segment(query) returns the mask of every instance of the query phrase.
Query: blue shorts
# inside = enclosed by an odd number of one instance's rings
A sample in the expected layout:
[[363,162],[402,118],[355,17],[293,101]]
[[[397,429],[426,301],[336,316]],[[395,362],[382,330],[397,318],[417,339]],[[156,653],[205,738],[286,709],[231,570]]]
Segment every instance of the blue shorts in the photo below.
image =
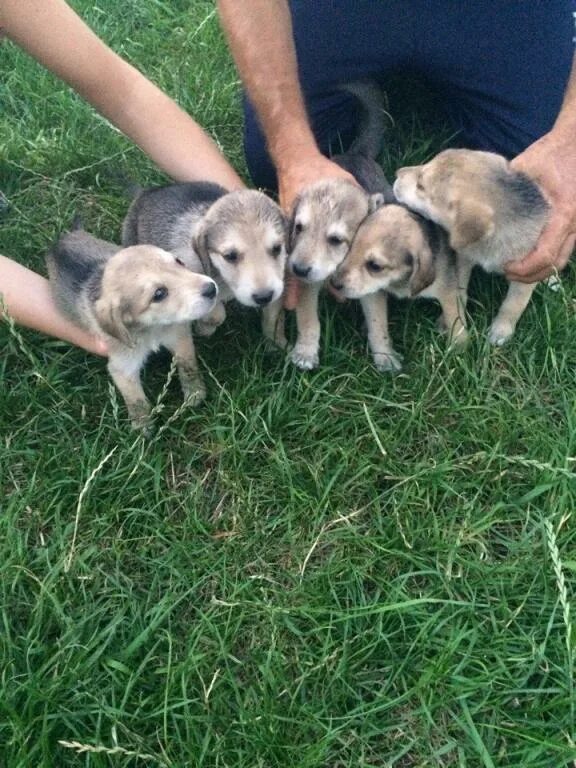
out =
[[[418,77],[435,90],[461,145],[495,151],[512,158],[550,129],[561,107],[574,56],[574,0],[477,0],[465,3],[457,0],[290,0],[300,80],[313,130],[322,151],[329,155],[329,147],[339,137],[353,136],[357,122],[357,107],[354,99],[338,90],[338,84],[360,78],[375,77],[386,89],[386,79],[405,72]],[[276,178],[254,110],[244,98],[246,161],[255,185],[275,190]]]

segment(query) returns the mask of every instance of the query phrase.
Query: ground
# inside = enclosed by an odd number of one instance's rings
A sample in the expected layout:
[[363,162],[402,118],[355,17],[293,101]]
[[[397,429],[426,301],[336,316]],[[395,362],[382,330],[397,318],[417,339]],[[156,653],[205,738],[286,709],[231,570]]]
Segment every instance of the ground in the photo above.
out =
[[[380,374],[371,366],[357,304],[321,303],[324,332],[321,368],[303,375],[261,341],[255,313],[237,308],[212,338],[197,341],[209,395],[201,409],[185,411],[167,358],[161,356],[146,370],[146,387],[157,403],[157,435],[147,442],[131,433],[123,404],[109,382],[104,361],[36,333],[4,324],[0,328],[0,744],[0,764],[6,768],[136,766],[247,768],[385,767],[558,768],[576,759],[573,618],[575,530],[574,517],[576,294],[573,267],[557,292],[540,286],[509,347],[490,349],[484,335],[504,290],[499,280],[475,275],[470,310],[474,341],[463,355],[450,355],[436,330],[437,306],[394,303],[391,328],[406,369],[395,378]],[[164,180],[150,162],[77,97],[7,42],[0,47],[2,81],[0,251],[43,273],[43,253],[78,210],[96,235],[116,239],[127,204],[117,169],[146,184]],[[195,115],[244,174],[237,79],[209,0],[146,3],[76,0],[75,7],[104,38]],[[431,127],[416,103],[390,98],[394,122],[383,161],[388,172],[429,157],[450,139],[445,131]]]

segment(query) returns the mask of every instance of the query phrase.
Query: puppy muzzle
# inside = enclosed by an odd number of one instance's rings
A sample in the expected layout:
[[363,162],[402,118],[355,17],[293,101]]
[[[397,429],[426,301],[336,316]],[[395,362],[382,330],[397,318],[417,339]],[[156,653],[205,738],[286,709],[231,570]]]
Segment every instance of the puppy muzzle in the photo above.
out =
[[299,264],[300,263],[292,263],[291,266],[292,271],[297,278],[304,280],[309,279],[310,275],[312,271],[312,267]]
[[218,289],[216,283],[211,281],[202,289],[201,293],[202,297],[211,300],[215,299],[218,293]]

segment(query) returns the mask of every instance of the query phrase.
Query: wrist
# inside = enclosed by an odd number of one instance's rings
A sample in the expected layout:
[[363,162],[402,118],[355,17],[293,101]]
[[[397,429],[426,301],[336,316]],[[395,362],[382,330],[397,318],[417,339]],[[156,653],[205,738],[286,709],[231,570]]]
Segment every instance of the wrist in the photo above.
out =
[[270,153],[275,166],[279,175],[287,175],[295,173],[300,168],[307,168],[321,157],[323,157],[315,141],[313,136],[308,140],[296,140],[292,137],[289,142],[283,143],[278,143],[274,148],[270,147]]
[[560,146],[570,146],[576,154],[576,116],[564,117],[560,116],[551,130],[548,135],[549,143]]

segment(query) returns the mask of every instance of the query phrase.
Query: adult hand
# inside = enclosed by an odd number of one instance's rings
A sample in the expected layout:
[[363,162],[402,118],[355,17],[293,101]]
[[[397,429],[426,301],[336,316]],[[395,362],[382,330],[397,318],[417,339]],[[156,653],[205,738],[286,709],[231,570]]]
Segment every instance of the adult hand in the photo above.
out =
[[522,171],[539,183],[543,193],[551,206],[550,218],[533,251],[520,261],[510,262],[506,267],[506,276],[511,280],[528,283],[540,281],[566,266],[572,253],[576,239],[576,141],[573,136],[558,132],[551,131],[529,147],[512,161],[512,166],[515,170]]
[[289,216],[295,200],[303,189],[319,181],[334,178],[341,178],[356,183],[354,177],[331,160],[319,153],[318,153],[301,158],[296,162],[286,164],[285,168],[279,167],[278,172],[279,194],[279,201],[281,206]]
[[[306,187],[319,181],[335,178],[343,179],[356,183],[354,177],[329,159],[319,153],[305,158],[301,158],[297,163],[293,163],[278,171],[279,191],[279,200],[282,208],[290,217],[295,200]],[[301,289],[301,283],[294,275],[288,274],[286,278],[284,297],[283,302],[286,309],[291,310],[295,309],[299,300]]]

